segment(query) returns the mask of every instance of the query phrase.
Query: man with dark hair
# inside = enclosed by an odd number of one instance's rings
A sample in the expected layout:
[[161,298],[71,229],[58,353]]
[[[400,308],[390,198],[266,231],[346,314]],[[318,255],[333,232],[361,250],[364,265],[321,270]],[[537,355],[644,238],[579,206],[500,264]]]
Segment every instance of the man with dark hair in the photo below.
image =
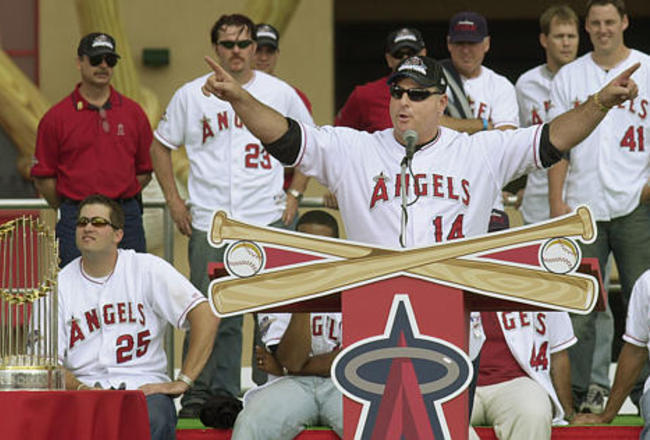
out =
[[[290,188],[287,195],[283,190],[283,165],[268,154],[260,142],[243,123],[241,118],[228,103],[207,98],[201,94],[201,87],[208,75],[204,75],[184,85],[176,91],[155,131],[151,151],[155,171],[176,225],[183,234],[190,236],[189,244],[190,280],[206,296],[209,282],[207,263],[222,261],[225,248],[212,248],[208,242],[207,234],[214,210],[225,210],[230,217],[255,224],[285,227],[292,224],[297,211],[297,203],[287,203],[287,198],[299,198],[304,188]],[[224,70],[258,99],[285,115],[310,124],[314,121],[293,88],[281,80],[252,68],[252,61],[256,48],[255,26],[249,18],[238,14],[221,16],[210,31],[213,47]],[[197,417],[203,403],[211,396],[222,393],[238,396],[240,392],[242,337],[242,316],[223,319],[215,343],[212,355],[193,387],[183,396],[180,417]],[[184,145],[190,162],[188,186],[189,200],[187,205],[178,193],[172,169],[171,151]]]
[[[551,90],[552,106],[548,117],[553,117],[587,100],[593,93],[634,63],[640,63],[641,67],[633,76],[639,87],[639,96],[625,105],[613,106],[600,102],[598,106],[603,116],[603,123],[587,138],[572,151],[568,161],[564,160],[549,171],[549,199],[551,216],[561,215],[581,204],[587,204],[595,216],[598,234],[595,242],[581,246],[583,257],[598,257],[601,274],[605,273],[609,254],[613,253],[619,272],[623,301],[626,308],[634,282],[650,265],[650,186],[647,179],[650,174],[650,149],[644,144],[650,135],[648,117],[650,94],[650,56],[625,46],[624,33],[630,23],[622,0],[589,0],[584,25],[593,46],[593,51],[564,66],[554,78]],[[595,344],[595,323],[598,311],[587,315],[571,315],[578,343],[569,350],[571,361],[574,401],[576,405],[588,397]],[[639,393],[633,393],[632,400],[638,403]],[[599,404],[597,410],[602,408],[602,392]]]
[[334,125],[349,127],[370,132],[381,130],[392,127],[392,123],[389,112],[389,104],[390,100],[389,89],[387,82],[388,77],[402,60],[413,55],[427,55],[426,47],[420,31],[414,28],[402,28],[393,31],[388,35],[385,44],[385,60],[390,71],[388,75],[371,82],[355,87],[345,103],[336,116]]
[[99,193],[111,198],[121,204],[126,214],[124,237],[119,246],[145,253],[146,245],[142,217],[141,191],[151,179],[152,166],[149,150],[152,138],[151,127],[145,114],[137,103],[115,91],[110,84],[115,67],[120,57],[117,53],[115,40],[108,34],[95,32],[82,37],[77,50],[77,67],[81,75],[81,81],[72,93],[50,109],[42,118],[38,127],[34,163],[31,172],[36,188],[45,198],[51,207],[59,209],[60,218],[56,226],[56,234],[59,239],[61,267],[80,255],[75,245],[75,224],[78,214],[78,203],[89,195]]
[[[58,341],[59,357],[65,370],[65,387],[70,390],[93,389],[141,389],[146,396],[152,440],[175,440],[176,414],[172,398],[186,391],[198,375],[209,356],[219,321],[211,311],[207,301],[183,276],[164,260],[150,254],[118,249],[118,244],[123,236],[124,214],[119,203],[104,196],[96,195],[84,199],[79,205],[79,213],[76,223],[76,240],[81,256],[62,269],[58,277],[59,308],[58,315]],[[170,381],[166,374],[167,358],[164,349],[164,335],[169,324],[192,332],[188,352],[176,380]]]

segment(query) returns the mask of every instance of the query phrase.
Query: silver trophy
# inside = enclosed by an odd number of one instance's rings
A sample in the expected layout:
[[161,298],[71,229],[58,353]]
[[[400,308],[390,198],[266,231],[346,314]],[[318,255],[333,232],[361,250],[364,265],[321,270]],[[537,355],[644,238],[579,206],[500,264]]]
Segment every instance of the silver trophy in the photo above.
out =
[[0,390],[51,390],[64,388],[64,378],[63,371],[58,365],[57,339],[58,333],[57,321],[58,313],[57,296],[58,244],[52,232],[38,219],[24,216],[0,225]]

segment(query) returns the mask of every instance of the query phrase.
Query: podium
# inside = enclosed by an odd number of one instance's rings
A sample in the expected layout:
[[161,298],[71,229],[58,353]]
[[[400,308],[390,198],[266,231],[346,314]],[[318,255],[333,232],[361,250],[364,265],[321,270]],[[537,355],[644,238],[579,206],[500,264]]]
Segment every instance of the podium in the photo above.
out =
[[[342,310],[344,348],[332,366],[332,378],[344,395],[344,439],[404,439],[466,439],[468,435],[468,399],[466,390],[472,378],[472,365],[467,355],[470,332],[480,332],[480,321],[470,323],[470,311],[493,310],[561,310],[587,314],[595,305],[599,290],[597,282],[592,276],[570,273],[549,273],[530,262],[552,263],[556,254],[544,259],[543,253],[557,237],[580,236],[586,241],[594,239],[595,226],[586,207],[572,215],[540,225],[425,248],[398,251],[248,225],[229,219],[222,213],[215,213],[210,238],[212,245],[220,245],[224,239],[233,241],[225,254],[225,266],[232,277],[213,281],[210,286],[211,306],[217,315],[226,316],[261,310],[282,312]],[[574,251],[573,272],[581,260],[576,244]]]

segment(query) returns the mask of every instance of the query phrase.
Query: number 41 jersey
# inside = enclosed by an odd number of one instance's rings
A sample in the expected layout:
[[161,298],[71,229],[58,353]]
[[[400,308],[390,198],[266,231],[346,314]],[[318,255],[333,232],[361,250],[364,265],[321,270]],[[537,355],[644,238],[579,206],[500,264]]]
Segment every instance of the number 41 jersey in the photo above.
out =
[[589,205],[597,221],[606,221],[629,214],[638,206],[642,189],[648,179],[650,170],[649,120],[650,104],[650,57],[636,50],[630,50],[628,57],[613,68],[607,71],[594,62],[591,52],[562,67],[554,78],[551,88],[551,108],[548,115],[552,118],[583,103],[606,84],[636,62],[640,62],[641,66],[632,76],[639,89],[639,94],[634,100],[628,101],[610,110],[605,118],[585,140],[571,151],[569,172],[566,181],[566,201],[571,208],[584,203]]

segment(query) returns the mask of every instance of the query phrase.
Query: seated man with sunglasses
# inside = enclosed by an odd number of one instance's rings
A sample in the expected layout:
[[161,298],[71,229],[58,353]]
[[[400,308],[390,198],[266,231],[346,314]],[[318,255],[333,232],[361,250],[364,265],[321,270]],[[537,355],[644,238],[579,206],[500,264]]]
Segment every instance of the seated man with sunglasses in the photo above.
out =
[[[65,369],[65,385],[67,390],[98,389],[141,389],[146,396],[152,439],[175,439],[176,413],[172,398],[183,393],[190,387],[209,357],[219,321],[211,311],[208,302],[200,292],[170,264],[156,256],[117,248],[124,234],[124,214],[120,204],[104,196],[93,194],[79,203],[79,215],[76,221],[76,243],[82,254],[63,269],[58,276],[59,307],[58,320],[58,341],[59,359]],[[183,329],[192,331],[188,351],[177,379],[171,382],[167,374],[167,357],[164,350],[164,335],[168,324]]]
[[72,93],[50,109],[42,118],[38,128],[35,155],[35,163],[31,171],[37,189],[52,208],[60,208],[60,217],[56,229],[60,247],[61,267],[80,255],[75,245],[75,222],[77,218],[79,202],[89,195],[102,194],[119,202],[125,211],[126,219],[124,235],[119,247],[134,249],[139,252],[146,252],[146,246],[142,218],[141,191],[151,179],[152,165],[149,152],[152,136],[151,128],[145,113],[137,103],[114,90],[110,84],[114,69],[120,57],[116,52],[115,40],[109,35],[102,33],[91,33],[82,38],[77,49],[77,67],[80,72],[81,80]]

